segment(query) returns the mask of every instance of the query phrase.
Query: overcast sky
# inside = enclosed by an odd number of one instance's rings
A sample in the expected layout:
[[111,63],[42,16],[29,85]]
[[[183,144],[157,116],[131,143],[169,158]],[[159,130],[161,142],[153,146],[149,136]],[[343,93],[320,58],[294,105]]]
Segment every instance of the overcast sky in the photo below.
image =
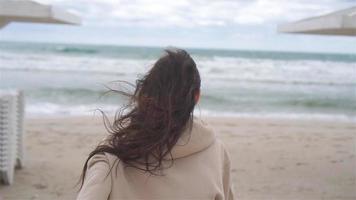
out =
[[278,24],[316,15],[323,14],[336,10],[356,6],[356,0],[216,0],[102,0],[38,0],[44,3],[49,3],[69,10],[81,16],[83,21],[82,26],[70,26],[27,24],[11,24],[0,31],[0,40],[43,41],[47,42],[84,43],[119,45],[162,46],[169,46],[209,48],[296,51],[356,53],[356,37],[338,37],[295,35],[279,34],[275,31]]

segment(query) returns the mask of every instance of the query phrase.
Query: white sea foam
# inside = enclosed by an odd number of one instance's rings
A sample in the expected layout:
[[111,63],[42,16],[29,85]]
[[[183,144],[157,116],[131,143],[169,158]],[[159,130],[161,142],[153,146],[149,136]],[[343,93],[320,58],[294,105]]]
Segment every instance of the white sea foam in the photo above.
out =
[[[120,106],[116,105],[101,105],[97,104],[79,105],[62,105],[50,103],[39,103],[27,106],[26,110],[27,116],[31,118],[42,117],[46,116],[49,117],[74,116],[87,116],[100,115],[100,111],[102,111],[108,115],[114,115]],[[195,117],[196,116],[227,117],[259,118],[287,119],[321,120],[326,121],[336,121],[356,122],[356,115],[328,114],[322,114],[300,113],[276,113],[266,112],[262,113],[234,112],[225,111],[201,110],[196,108],[194,112]]]
[[[203,78],[209,80],[248,82],[288,83],[293,84],[337,84],[356,85],[356,80],[355,76],[356,70],[356,63],[351,63],[327,61],[303,60],[284,60],[258,59],[213,57],[209,58],[198,57],[196,61]],[[148,70],[155,61],[151,59],[113,58],[82,56],[70,56],[50,54],[38,55],[40,54],[17,54],[4,52],[1,57],[0,70],[46,71],[52,72],[77,73],[85,73],[129,75],[134,76],[138,74],[142,74]]]

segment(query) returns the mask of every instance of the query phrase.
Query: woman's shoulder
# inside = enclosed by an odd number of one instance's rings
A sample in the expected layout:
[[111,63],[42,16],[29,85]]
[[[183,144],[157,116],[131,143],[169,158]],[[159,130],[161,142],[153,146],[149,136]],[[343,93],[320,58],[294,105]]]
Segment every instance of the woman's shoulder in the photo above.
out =
[[224,143],[221,139],[222,138],[218,137],[219,133],[217,131],[214,126],[209,123],[208,122],[196,117],[194,117],[194,121],[193,125],[199,134],[199,140],[203,139],[207,139],[211,141],[212,146],[217,147],[220,149],[225,150],[226,148],[225,144]]
[[91,168],[95,165],[101,165],[105,167],[105,165],[107,169],[109,169],[116,163],[118,159],[115,155],[108,153],[104,152],[106,153],[98,153],[94,155],[89,159],[87,169]]
[[195,125],[199,127],[199,129],[203,130],[204,134],[205,137],[200,137],[203,138],[211,137],[212,145],[210,145],[210,148],[214,149],[214,151],[217,151],[225,157],[228,157],[229,155],[225,142],[219,137],[218,138],[219,133],[217,133],[215,129],[212,125],[205,121],[197,118],[195,118]]

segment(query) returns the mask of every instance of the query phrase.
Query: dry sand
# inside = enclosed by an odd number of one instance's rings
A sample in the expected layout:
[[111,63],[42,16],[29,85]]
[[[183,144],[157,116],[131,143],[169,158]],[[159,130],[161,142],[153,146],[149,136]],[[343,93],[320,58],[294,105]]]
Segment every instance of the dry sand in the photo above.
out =
[[[236,118],[210,117],[204,119],[214,126],[219,137],[227,144],[233,163],[232,173],[237,199],[253,200],[258,199],[296,199],[307,200],[330,199],[356,199],[356,124],[350,122],[282,119],[252,118],[234,117]],[[72,117],[70,118],[33,119],[27,120],[26,126],[27,132],[26,138],[27,160],[25,168],[16,171],[15,182],[12,186],[0,186],[0,200],[23,200],[34,199],[51,200],[62,199],[66,200],[75,199],[77,189],[75,185],[81,171],[82,165],[88,153],[106,133],[99,117]]]

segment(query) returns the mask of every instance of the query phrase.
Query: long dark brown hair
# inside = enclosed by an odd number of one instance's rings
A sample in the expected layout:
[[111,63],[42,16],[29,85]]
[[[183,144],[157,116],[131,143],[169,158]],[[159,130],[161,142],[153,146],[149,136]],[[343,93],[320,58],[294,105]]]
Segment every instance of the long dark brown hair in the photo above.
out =
[[109,153],[114,155],[127,166],[153,174],[158,170],[164,168],[162,163],[168,159],[173,165],[173,159],[171,151],[185,129],[192,125],[193,116],[193,112],[196,102],[196,95],[200,93],[200,76],[195,63],[188,53],[184,50],[176,49],[165,50],[165,55],[158,59],[146,75],[136,81],[135,90],[133,94],[117,90],[114,91],[129,97],[128,104],[122,108],[115,116],[113,123],[104,119],[109,135],[106,140],[95,148],[89,155],[84,165],[81,178],[81,185],[83,185],[88,162],[94,155],[102,153]]

